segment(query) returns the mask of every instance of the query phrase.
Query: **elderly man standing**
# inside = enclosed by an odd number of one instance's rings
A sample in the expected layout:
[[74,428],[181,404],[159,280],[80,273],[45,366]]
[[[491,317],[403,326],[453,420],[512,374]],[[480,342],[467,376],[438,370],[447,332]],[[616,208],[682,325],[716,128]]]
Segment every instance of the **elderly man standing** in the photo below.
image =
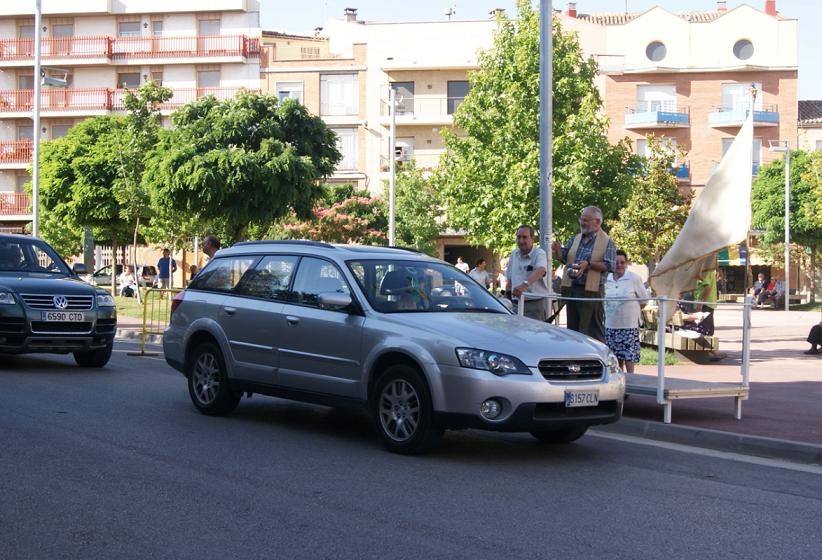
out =
[[516,232],[517,249],[513,251],[509,258],[506,273],[508,284],[511,288],[512,298],[526,297],[524,311],[526,317],[542,321],[547,321],[547,298],[529,299],[522,294],[530,293],[536,295],[544,296],[549,294],[548,286],[546,282],[547,266],[547,254],[540,248],[534,246],[534,229],[527,225],[520,225]]
[[214,254],[221,248],[221,244],[219,239],[213,235],[207,235],[202,242],[202,250],[209,258],[213,258]]
[[567,323],[569,328],[580,332],[605,343],[604,310],[604,286],[608,273],[613,271],[616,258],[616,249],[612,240],[601,228],[603,219],[602,212],[598,207],[589,206],[584,208],[579,219],[580,233],[563,245],[556,239],[551,247],[555,257],[565,264],[565,270],[561,284],[563,295],[576,299],[567,301]]

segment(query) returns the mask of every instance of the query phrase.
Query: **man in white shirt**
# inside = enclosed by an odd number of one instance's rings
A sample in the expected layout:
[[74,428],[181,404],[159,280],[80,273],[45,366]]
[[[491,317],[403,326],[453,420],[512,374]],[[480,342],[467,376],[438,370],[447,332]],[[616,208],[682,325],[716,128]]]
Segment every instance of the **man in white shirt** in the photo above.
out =
[[547,298],[543,297],[528,299],[527,294],[545,296],[549,294],[549,290],[546,280],[548,263],[545,251],[538,247],[534,246],[534,229],[527,225],[521,225],[516,232],[517,248],[510,255],[506,274],[511,290],[512,299],[517,300],[521,297],[526,297],[524,312],[525,316],[542,321],[546,321],[548,316]]
[[463,259],[462,257],[458,257],[457,259],[456,268],[457,268],[466,273],[466,274],[469,273],[470,267]]
[[470,276],[481,285],[487,289],[489,287],[491,278],[489,274],[486,269],[486,263],[485,259],[481,258],[477,260],[476,265],[469,273],[469,277]]

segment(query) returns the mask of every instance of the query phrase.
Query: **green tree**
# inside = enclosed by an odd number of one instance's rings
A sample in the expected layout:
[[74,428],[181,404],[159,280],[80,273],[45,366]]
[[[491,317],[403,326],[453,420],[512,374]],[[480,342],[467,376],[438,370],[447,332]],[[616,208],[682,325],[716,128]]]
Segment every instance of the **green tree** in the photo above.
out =
[[[442,230],[442,212],[437,191],[431,180],[412,162],[405,162],[396,175],[395,190],[395,243],[400,246],[410,247],[431,255],[437,255],[436,239]],[[388,200],[388,184],[386,184],[384,198]]]
[[308,239],[320,241],[342,243],[354,243],[372,245],[387,245],[387,223],[385,203],[380,199],[372,196],[366,191],[357,191],[351,184],[339,186],[327,186],[325,193],[312,212],[311,218],[306,220],[300,219],[294,212],[271,228],[267,237],[289,239]]
[[[816,258],[822,238],[822,229],[820,225],[819,210],[822,206],[822,194],[820,190],[817,173],[820,168],[822,154],[815,152],[792,151],[790,163],[790,198],[789,235],[792,244],[807,247],[811,253],[794,249],[791,258],[803,264],[804,269],[810,271],[809,279],[815,294]],[[752,228],[762,231],[760,242],[773,248],[770,252],[776,262],[780,260],[776,255],[784,251],[785,205],[785,169],[784,160],[780,159],[760,167],[758,175],[752,186]]]
[[632,261],[648,264],[652,268],[662,257],[673,244],[688,217],[691,197],[679,188],[676,177],[671,171],[677,159],[683,160],[684,153],[675,153],[670,139],[660,138],[648,135],[648,150],[649,156],[646,160],[643,171],[635,180],[633,191],[626,204],[619,212],[619,220],[613,224],[610,233],[616,245],[627,253]]
[[[42,150],[40,178],[40,201],[43,217],[42,236],[54,245],[62,254],[75,254],[79,252],[83,226],[92,226],[95,238],[112,245],[115,251],[121,241],[128,238],[129,226],[121,217],[121,206],[115,193],[120,170],[119,165],[120,134],[124,124],[124,118],[120,116],[99,116],[84,120],[70,129],[66,136],[43,144]],[[73,232],[69,237],[66,231]]]
[[[469,240],[501,252],[512,247],[515,228],[522,223],[539,224],[539,15],[528,0],[519,0],[517,21],[501,17],[492,48],[480,56],[479,69],[470,75],[471,90],[454,115],[455,130],[444,132],[446,151],[438,171],[438,179],[450,226],[466,231]],[[576,35],[563,32],[556,18],[553,23],[553,229],[558,236],[564,238],[578,231],[578,216],[583,207],[594,204],[602,208],[606,222],[615,217],[630,193],[636,159],[631,154],[626,140],[612,146],[607,139],[607,121],[600,111],[602,102],[594,81],[597,71],[596,62],[583,56]]]
[[149,157],[143,181],[152,194],[154,204],[165,209],[164,222],[167,227],[175,227],[185,221],[227,232],[224,238],[235,242],[243,239],[250,226],[264,232],[275,221],[293,211],[301,218],[308,217],[322,192],[319,181],[332,173],[341,156],[336,147],[335,135],[319,117],[312,116],[300,103],[289,100],[280,105],[274,96],[242,91],[230,100],[218,100],[212,96],[204,97],[181,108],[172,115],[172,129],[161,131],[157,147]]

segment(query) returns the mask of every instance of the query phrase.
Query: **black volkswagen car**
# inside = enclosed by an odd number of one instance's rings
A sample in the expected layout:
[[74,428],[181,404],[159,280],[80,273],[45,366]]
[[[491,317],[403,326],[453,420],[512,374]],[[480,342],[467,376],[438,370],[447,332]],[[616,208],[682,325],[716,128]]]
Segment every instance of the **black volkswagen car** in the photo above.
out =
[[110,360],[116,330],[116,309],[114,300],[108,292],[83,282],[77,275],[86,272],[85,265],[75,264],[73,270],[44,240],[22,235],[0,234],[0,354],[44,353],[73,354],[78,365],[88,367],[102,367]]

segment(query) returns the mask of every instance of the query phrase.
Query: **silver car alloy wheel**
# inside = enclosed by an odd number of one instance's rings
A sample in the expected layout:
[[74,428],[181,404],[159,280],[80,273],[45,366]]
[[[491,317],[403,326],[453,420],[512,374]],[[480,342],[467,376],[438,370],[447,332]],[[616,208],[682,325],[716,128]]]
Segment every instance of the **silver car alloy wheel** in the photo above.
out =
[[397,379],[386,385],[381,395],[379,409],[380,422],[384,432],[393,440],[399,442],[407,441],[414,436],[419,425],[421,410],[419,397],[413,385],[402,379]]
[[207,406],[213,404],[218,395],[220,388],[220,367],[217,359],[212,353],[206,352],[199,356],[194,366],[192,373],[192,381],[197,399],[202,405]]

